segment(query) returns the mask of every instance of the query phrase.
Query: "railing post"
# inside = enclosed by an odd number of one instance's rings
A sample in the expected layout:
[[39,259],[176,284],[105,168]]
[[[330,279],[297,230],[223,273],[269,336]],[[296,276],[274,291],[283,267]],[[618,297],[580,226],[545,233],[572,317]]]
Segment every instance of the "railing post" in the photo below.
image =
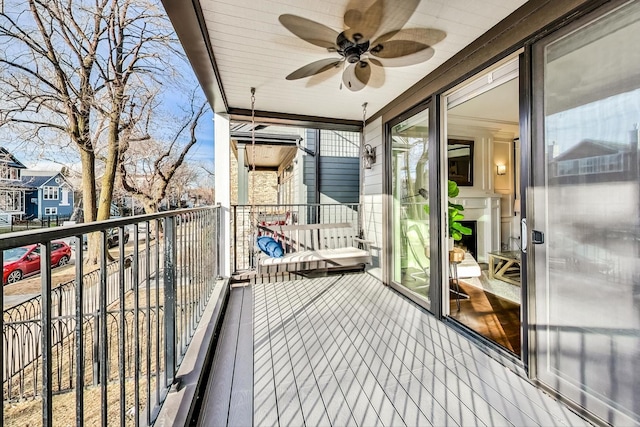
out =
[[84,421],[84,384],[85,368],[84,337],[84,276],[83,261],[84,257],[83,248],[83,236],[79,235],[75,237],[76,267],[76,278],[75,295],[76,301],[75,305],[76,331],[76,346],[75,350],[76,356],[76,425],[82,425]]
[[52,384],[54,376],[52,370],[52,315],[51,311],[52,307],[51,286],[51,241],[42,243],[40,253],[41,287],[42,309],[41,315],[42,327],[42,402],[43,407],[42,418],[42,426],[52,426],[53,409],[53,401]]
[[221,259],[220,255],[223,243],[222,244],[221,223],[221,211],[222,209],[220,204],[217,204],[215,211],[215,232],[214,237],[216,240],[215,251],[216,249],[216,277],[217,279],[221,278]]
[[175,334],[176,314],[176,266],[177,258],[175,217],[171,216],[165,218],[164,226],[165,238],[164,283],[165,332],[166,333],[165,346],[165,364],[166,370],[165,375],[167,387],[173,383],[176,366],[176,338]]
[[[100,387],[101,417],[101,426],[107,427],[108,423],[108,395],[107,391],[108,369],[107,362],[108,364],[107,319],[107,286],[108,282],[107,259],[107,230],[102,230],[100,234],[100,261],[99,306],[98,315],[96,318],[98,325],[98,351],[99,355],[98,362],[98,369]],[[89,248],[91,245],[91,240],[89,240]]]

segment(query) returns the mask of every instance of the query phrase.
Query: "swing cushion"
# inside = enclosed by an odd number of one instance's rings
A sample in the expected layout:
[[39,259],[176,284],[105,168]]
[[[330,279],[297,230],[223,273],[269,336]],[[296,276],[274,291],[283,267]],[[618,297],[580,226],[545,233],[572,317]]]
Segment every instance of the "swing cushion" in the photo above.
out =
[[257,242],[259,249],[269,256],[275,258],[282,258],[284,254],[284,251],[280,243],[276,241],[270,236],[262,236],[257,238]]

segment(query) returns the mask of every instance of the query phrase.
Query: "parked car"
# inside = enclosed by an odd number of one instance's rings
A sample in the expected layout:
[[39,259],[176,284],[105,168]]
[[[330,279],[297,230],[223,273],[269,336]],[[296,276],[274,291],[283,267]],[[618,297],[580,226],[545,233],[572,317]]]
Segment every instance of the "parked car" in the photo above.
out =
[[[4,284],[14,283],[20,280],[24,277],[35,274],[40,273],[40,244],[36,244],[15,248],[4,251],[3,280]],[[64,242],[60,241],[56,241],[51,243],[51,266],[63,266],[69,262],[71,255],[71,247]]]
[[[107,235],[107,247],[110,248],[117,246],[119,242],[119,229],[117,228],[112,228],[108,230]],[[124,231],[124,235],[123,239],[125,244],[128,242],[129,238],[129,232],[127,228],[125,226]]]
[[[110,248],[117,246],[119,242],[119,228],[112,228],[107,231],[107,247]],[[124,240],[125,245],[129,240],[129,230],[125,226],[124,233]],[[87,234],[83,234],[83,249],[87,249]],[[72,248],[75,248],[75,239],[72,239],[70,243]]]

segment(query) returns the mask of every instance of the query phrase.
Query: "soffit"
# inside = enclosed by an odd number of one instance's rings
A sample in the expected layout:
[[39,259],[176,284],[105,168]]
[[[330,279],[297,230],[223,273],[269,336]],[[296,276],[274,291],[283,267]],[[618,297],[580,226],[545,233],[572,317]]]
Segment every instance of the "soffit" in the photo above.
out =
[[[435,55],[426,62],[406,67],[385,68],[385,81],[381,88],[366,87],[357,93],[340,87],[341,76],[339,72],[324,80],[315,77],[292,81],[284,80],[288,74],[306,64],[333,56],[325,50],[299,39],[282,26],[277,18],[282,14],[294,14],[326,25],[338,31],[343,30],[343,16],[349,0],[329,0],[321,2],[313,0],[202,0],[193,2],[201,9],[200,29],[181,17],[192,2],[163,1],[192,64],[216,112],[251,109],[250,88],[256,87],[256,109],[269,112],[352,120],[362,120],[362,103],[368,102],[367,115],[372,115],[522,5],[525,0],[423,0],[404,28],[423,27],[439,29],[448,34],[444,40],[434,45]],[[209,44],[215,61],[202,59],[202,45]],[[218,86],[226,98],[226,106],[222,107]],[[196,31],[207,35],[197,43]],[[218,72],[216,80],[211,77],[215,66]]]

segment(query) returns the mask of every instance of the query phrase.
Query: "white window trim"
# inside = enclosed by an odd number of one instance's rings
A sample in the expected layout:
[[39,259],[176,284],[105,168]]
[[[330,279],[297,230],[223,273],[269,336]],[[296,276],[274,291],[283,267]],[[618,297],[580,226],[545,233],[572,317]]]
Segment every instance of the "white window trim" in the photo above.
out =
[[45,215],[57,215],[57,207],[46,207],[45,210]]
[[[55,186],[45,186],[44,185],[42,194],[43,200],[59,200],[59,187]],[[55,197],[49,197],[51,196],[54,191],[55,193]]]

